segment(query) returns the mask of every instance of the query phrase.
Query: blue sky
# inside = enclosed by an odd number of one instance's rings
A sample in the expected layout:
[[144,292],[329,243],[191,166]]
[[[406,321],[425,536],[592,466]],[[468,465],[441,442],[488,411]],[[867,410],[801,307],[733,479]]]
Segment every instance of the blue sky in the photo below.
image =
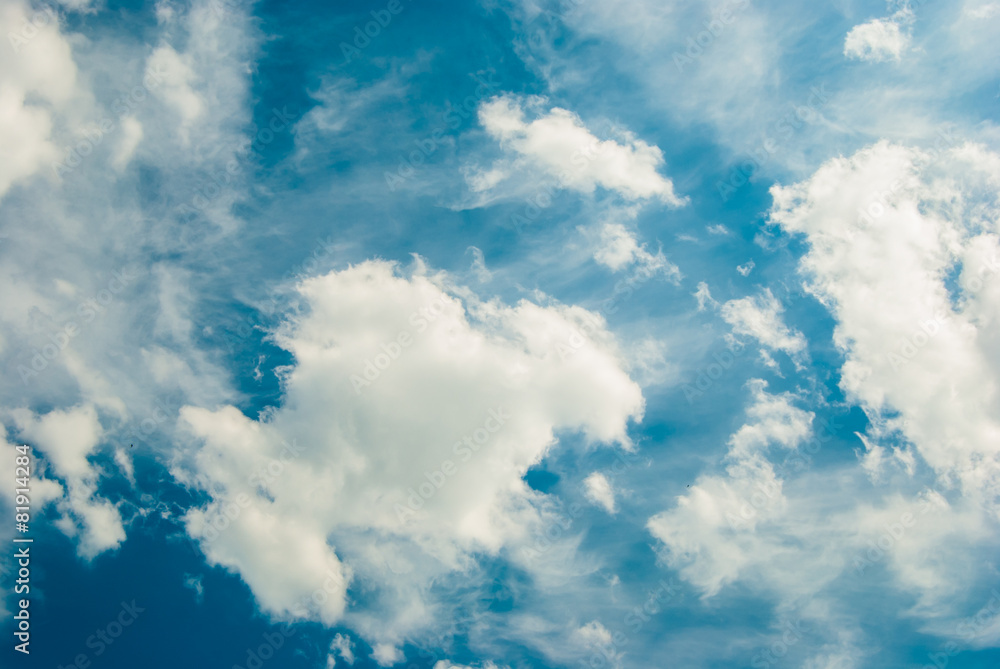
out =
[[997,667],[1000,654],[1000,141],[999,2],[837,1],[833,2],[506,0],[451,4],[401,0],[367,3],[0,1],[0,365],[1,507],[14,517],[16,446],[31,447],[30,532],[5,524],[0,539],[30,538],[30,655],[15,651],[17,562],[2,559],[3,666],[406,667],[481,669],[665,667]]

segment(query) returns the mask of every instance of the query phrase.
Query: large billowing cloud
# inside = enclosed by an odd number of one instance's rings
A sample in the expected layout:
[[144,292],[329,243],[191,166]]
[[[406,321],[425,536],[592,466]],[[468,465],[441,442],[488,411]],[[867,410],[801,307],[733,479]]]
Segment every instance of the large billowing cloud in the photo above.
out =
[[[641,392],[622,369],[623,363],[600,317],[576,307],[479,301],[469,291],[448,291],[445,275],[428,275],[419,262],[411,277],[400,276],[392,263],[372,261],[303,281],[296,288],[303,305],[275,335],[275,342],[293,354],[296,363],[284,373],[284,405],[254,421],[230,406],[216,410],[186,407],[181,416],[201,447],[177,466],[177,474],[212,493],[212,503],[189,513],[186,524],[211,561],[240,573],[265,609],[279,617],[315,618],[330,623],[346,615],[357,630],[390,646],[422,627],[434,604],[423,591],[432,575],[470,568],[476,553],[492,554],[528,541],[548,514],[546,497],[528,488],[521,476],[557,444],[556,432],[580,432],[588,443],[613,442],[631,448],[625,426],[644,412]],[[381,596],[365,611],[350,610],[351,588],[375,589]],[[327,581],[327,595],[311,596]]]
[[795,185],[775,188],[772,220],[789,232],[805,234],[810,249],[800,263],[809,290],[828,307],[837,321],[834,340],[845,356],[841,386],[876,418],[869,457],[876,458],[886,449],[913,447],[943,480],[1000,511],[1000,415],[1000,221],[1000,157],[972,144],[936,154],[881,142],[847,158],[834,159],[821,167],[811,179]]
[[850,157],[831,160],[803,183],[773,189],[772,220],[791,233],[804,235],[809,246],[799,265],[806,287],[835,317],[834,341],[844,357],[840,383],[849,401],[863,407],[871,424],[856,443],[859,462],[813,472],[813,455],[835,443],[836,425],[810,426],[811,414],[795,407],[795,395],[769,393],[762,382],[754,382],[748,422],[730,438],[725,475],[706,473],[672,507],[650,519],[648,529],[661,542],[664,561],[708,596],[737,581],[777,595],[783,608],[845,636],[831,647],[857,664],[865,656],[855,622],[833,614],[844,588],[886,570],[894,586],[916,597],[910,612],[922,618],[927,630],[959,640],[957,622],[983,604],[962,587],[971,578],[986,577],[987,554],[994,550],[1000,480],[998,380],[1000,376],[1000,299],[999,156],[971,144],[936,154],[881,142]]

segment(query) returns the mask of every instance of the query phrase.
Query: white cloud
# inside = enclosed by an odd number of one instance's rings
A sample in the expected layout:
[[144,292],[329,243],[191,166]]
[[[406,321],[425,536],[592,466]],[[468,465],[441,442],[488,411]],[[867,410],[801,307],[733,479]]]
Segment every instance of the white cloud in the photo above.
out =
[[184,574],[184,587],[193,590],[196,602],[200,604],[203,602],[204,596],[203,575]]
[[671,346],[668,342],[654,337],[646,337],[630,342],[627,349],[630,376],[642,386],[660,385],[677,381],[680,369],[676,361],[672,360],[668,350]]
[[610,514],[616,514],[616,509],[615,494],[610,482],[605,475],[599,472],[592,472],[584,481],[586,498],[593,502],[601,506]]
[[646,249],[645,244],[640,245],[630,230],[620,223],[609,222],[604,224],[600,231],[600,237],[595,248],[594,257],[597,262],[616,272],[634,266],[637,274],[647,278],[661,272],[677,285],[681,278],[681,271],[676,265],[668,261],[660,250],[654,256]]
[[[33,505],[40,509],[49,503],[62,497],[64,492],[62,486],[56,481],[42,475],[46,470],[44,464],[39,465],[37,459],[37,453],[29,448],[28,451],[32,458],[29,471],[33,471],[31,484],[31,500]],[[10,506],[14,506],[17,486],[15,482],[15,476],[7,476],[0,484],[0,491],[10,502]],[[0,422],[0,447],[4,447],[8,453],[15,453],[15,446],[25,446],[24,442],[15,442],[9,439],[6,426]]]
[[479,110],[479,120],[490,135],[500,142],[501,148],[514,156],[513,163],[496,165],[488,171],[472,173],[469,177],[470,186],[475,190],[489,190],[503,179],[531,170],[557,180],[562,187],[590,194],[598,187],[613,191],[630,201],[657,199],[671,206],[681,206],[687,202],[675,194],[672,181],[656,172],[664,163],[662,151],[627,132],[618,132],[620,142],[612,139],[602,140],[595,136],[573,112],[555,107],[531,120],[526,120],[525,108],[541,108],[546,101],[537,98],[527,99],[505,94],[483,102]]
[[60,32],[58,14],[51,9],[36,12],[24,2],[14,1],[0,4],[0,32],[6,42],[0,52],[0,144],[3,148],[3,159],[0,163],[0,199],[18,181],[37,173],[54,162],[60,154],[51,136],[58,117],[69,110],[69,102],[80,93],[77,83],[77,70],[69,43]]
[[590,648],[603,647],[610,645],[612,641],[612,635],[599,621],[592,621],[574,631],[574,636],[584,645]]
[[331,642],[327,665],[328,669],[333,669],[337,664],[337,655],[348,665],[353,665],[355,661],[355,656],[353,650],[353,643],[348,635],[341,634],[336,634]]
[[492,272],[487,268],[484,255],[481,249],[473,246],[466,250],[471,251],[473,257],[473,261],[471,266],[471,270],[473,274],[480,283],[486,283],[492,280]]
[[1000,2],[988,2],[975,7],[969,7],[965,9],[965,14],[972,18],[981,20],[985,19],[989,19],[994,17],[1000,15]]
[[[797,94],[779,90],[774,73],[785,70],[784,46],[802,39],[807,20],[797,6],[771,7],[746,0],[729,0],[725,2],[665,3],[654,0],[624,0],[614,3],[575,3],[571,10],[558,13],[559,30],[538,30],[537,2],[525,0],[519,3],[527,39],[532,32],[542,38],[519,54],[528,66],[555,91],[585,89],[593,84],[594,75],[611,84],[620,73],[629,73],[629,86],[640,85],[641,93],[632,99],[688,128],[712,125],[716,139],[736,152],[746,151],[748,137],[760,135],[762,119],[779,119],[788,112],[788,102],[798,103]],[[582,52],[578,45],[594,43],[595,49]],[[724,11],[727,17],[723,24],[719,17]]]
[[389,667],[401,662],[404,658],[402,652],[397,648],[390,644],[376,644],[373,649],[371,656],[379,666],[385,667]]
[[[1000,352],[992,342],[1000,340],[1000,265],[1000,234],[998,196],[1000,189],[1000,157],[974,146],[959,147],[938,156],[881,142],[850,157],[828,161],[805,183],[775,188],[772,220],[788,231],[805,235],[811,249],[800,261],[811,292],[830,309],[837,322],[833,339],[846,357],[840,385],[876,418],[873,436],[901,434],[942,478],[960,480],[964,493],[996,503],[1000,492]],[[957,271],[957,287],[949,288],[945,277]],[[899,419],[887,417],[899,411]]]
[[84,405],[64,411],[56,410],[40,415],[25,409],[17,409],[10,412],[22,438],[35,444],[51,465],[54,473],[66,482],[66,497],[58,501],[63,515],[60,527],[71,536],[79,534],[78,553],[89,560],[106,550],[117,548],[126,537],[118,507],[97,496],[97,481],[101,472],[90,463],[88,458],[95,453],[104,433],[93,405]]
[[125,169],[132,159],[138,146],[142,139],[143,135],[142,124],[134,118],[130,117],[126,117],[122,122],[122,135],[112,158],[112,165],[116,170],[121,171]]
[[899,61],[903,52],[909,45],[910,36],[904,27],[912,21],[912,12],[905,9],[888,18],[876,19],[853,27],[846,36],[844,46],[844,55],[850,58],[872,62],[879,62],[890,59]]
[[59,3],[71,10],[83,10],[91,6],[94,0],[58,0]]
[[755,266],[755,263],[751,258],[747,263],[737,266],[737,272],[746,278],[751,273]]
[[[176,412],[163,414],[155,402],[181,386],[192,389],[187,401],[211,406],[233,399],[226,375],[181,327],[166,327],[170,320],[191,321],[194,301],[178,304],[186,293],[185,277],[170,260],[159,264],[148,255],[182,257],[193,226],[179,225],[167,205],[191,200],[203,167],[218,169],[241,143],[248,114],[244,107],[250,45],[238,7],[229,2],[224,26],[203,0],[197,0],[155,39],[175,39],[190,49],[177,55],[189,66],[200,97],[212,105],[212,113],[198,119],[199,151],[179,142],[177,110],[158,101],[144,78],[151,48],[142,41],[98,29],[102,38],[94,41],[91,21],[62,23],[66,10],[32,12],[23,2],[0,2],[0,22],[5,46],[0,51],[0,140],[6,154],[0,162],[0,194],[6,215],[20,224],[4,227],[0,273],[0,339],[4,364],[15,376],[2,392],[3,419],[13,435],[37,444],[41,477],[33,480],[33,506],[56,501],[55,525],[73,539],[85,560],[118,547],[125,538],[124,506],[120,509],[98,492],[108,476],[131,482],[135,475],[124,432],[146,420],[156,428],[146,436],[159,456],[168,446]],[[155,162],[157,202],[145,201],[136,166]],[[158,294],[139,267],[168,278],[173,294]],[[70,169],[55,167],[73,151],[78,155]],[[209,249],[215,240],[198,232],[198,247]],[[26,29],[25,19],[36,21],[35,30]],[[150,324],[158,320],[166,326],[154,329]]]
[[676,507],[652,517],[646,527],[663,545],[663,558],[689,581],[709,594],[716,594],[725,584],[737,579],[744,570],[777,557],[778,550],[755,532],[758,525],[777,521],[785,513],[786,501],[782,491],[782,482],[765,456],[770,448],[776,446],[793,451],[811,431],[812,414],[792,405],[789,394],[774,395],[767,393],[765,382],[757,380],[752,383],[754,402],[748,410],[749,421],[730,437],[727,476],[702,475],[687,494],[679,497]]
[[611,633],[604,625],[597,621],[591,621],[573,631],[571,636],[573,641],[591,657],[595,655],[602,656],[602,664],[610,659],[610,667],[618,668],[622,666],[621,660],[622,654],[615,652],[615,646]]
[[693,295],[696,299],[698,303],[698,311],[704,311],[707,306],[718,306],[718,303],[712,298],[710,290],[706,282],[699,282],[696,291]]
[[[477,551],[492,554],[532,539],[531,531],[547,517],[547,499],[524,484],[521,476],[556,444],[556,430],[580,431],[591,442],[618,442],[628,446],[627,422],[642,416],[643,400],[600,317],[576,307],[481,302],[463,288],[464,304],[442,287],[446,276],[428,277],[419,263],[411,278],[400,277],[391,263],[372,261],[302,282],[296,289],[308,310],[292,317],[274,338],[297,362],[284,375],[285,405],[256,422],[231,407],[211,411],[187,406],[180,415],[201,447],[177,462],[176,474],[214,495],[211,505],[187,514],[188,531],[201,542],[209,561],[240,573],[265,610],[279,617],[308,617],[330,622],[343,618],[366,637],[391,646],[427,625],[435,602],[427,599],[426,583],[435,576],[469,565]],[[345,587],[354,579],[385,594],[382,603],[364,611],[346,610]],[[564,360],[557,350],[585,325],[589,334],[584,344]],[[280,461],[270,482],[252,481],[255,471],[266,461]],[[228,523],[218,518],[243,495],[247,505]],[[329,596],[310,603],[311,594],[332,573]],[[283,443],[298,444],[302,455],[282,459]],[[211,522],[230,525],[215,538]]]
[[169,45],[164,44],[157,48],[149,57],[148,66],[150,70],[160,74],[163,83],[154,88],[154,93],[171,106],[180,117],[180,128],[183,136],[187,136],[188,130],[192,123],[204,113],[204,101],[192,87],[196,82],[196,74],[192,64],[192,56],[180,54]]
[[134,468],[134,464],[127,448],[119,447],[114,450],[114,459],[121,472],[133,486],[135,485]]
[[[808,288],[835,318],[834,342],[844,357],[840,384],[850,402],[859,404],[869,417],[861,470],[877,478],[893,465],[895,481],[910,481],[922,460],[934,471],[937,481],[917,495],[889,494],[879,504],[838,505],[840,513],[826,512],[826,538],[812,538],[814,553],[839,542],[853,546],[854,553],[841,557],[856,565],[867,556],[891,569],[899,586],[917,597],[912,613],[926,617],[936,633],[954,636],[954,614],[962,609],[963,585],[982,568],[982,553],[993,550],[995,521],[1000,513],[1000,349],[1000,280],[1000,157],[971,144],[936,154],[880,142],[853,155],[828,161],[809,180],[790,186],[773,188],[772,220],[790,233],[804,234],[809,249],[799,263]],[[899,525],[905,513],[916,519],[920,529],[885,538],[886,528]],[[780,548],[787,540],[771,536],[773,545]],[[889,543],[891,551],[876,547],[876,541]],[[799,527],[814,521],[802,516]]]
[[361,142],[375,141],[375,136],[385,131],[383,125],[376,126],[365,123],[379,108],[390,100],[410,95],[408,74],[413,74],[411,68],[420,68],[410,63],[402,72],[395,69],[380,79],[366,81],[363,85],[353,79],[327,75],[321,76],[318,88],[308,94],[317,102],[295,123],[296,161],[300,167],[308,157],[315,152],[342,148],[334,143],[351,136]]
[[789,328],[782,320],[780,315],[783,309],[781,304],[767,288],[763,293],[755,297],[749,297],[728,301],[721,306],[720,311],[724,320],[731,325],[735,334],[754,337],[763,345],[771,349],[784,352],[793,357],[805,352],[807,343],[802,333]]

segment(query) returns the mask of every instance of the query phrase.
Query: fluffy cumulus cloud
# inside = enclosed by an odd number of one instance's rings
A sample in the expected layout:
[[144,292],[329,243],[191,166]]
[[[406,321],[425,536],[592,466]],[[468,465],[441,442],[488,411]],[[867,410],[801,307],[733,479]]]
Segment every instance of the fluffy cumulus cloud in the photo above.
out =
[[373,649],[371,656],[380,667],[390,667],[402,661],[404,657],[401,651],[391,644],[376,644]]
[[[807,239],[808,250],[799,263],[808,288],[835,318],[834,341],[844,357],[840,384],[849,401],[863,407],[870,425],[859,437],[859,464],[840,469],[834,484],[820,472],[809,473],[810,456],[831,440],[835,428],[828,424],[810,436],[811,414],[794,406],[792,396],[769,394],[761,381],[753,385],[749,421],[730,438],[725,476],[704,474],[674,507],[650,519],[649,530],[663,543],[663,560],[709,596],[737,579],[778,594],[785,605],[805,619],[830,617],[816,609],[842,596],[834,579],[861,579],[884,568],[892,575],[891,584],[917,599],[911,610],[938,634],[960,638],[958,620],[983,604],[962,590],[971,574],[985,578],[984,556],[994,550],[998,505],[998,310],[1000,303],[1000,231],[997,227],[1000,186],[1000,157],[971,144],[937,153],[880,142],[848,158],[832,159],[802,184],[774,188],[773,222]],[[859,656],[850,624],[840,626],[830,651],[809,660],[821,667],[825,657]],[[864,478],[882,475],[893,484],[872,493]],[[780,463],[773,456],[776,449],[792,449]],[[929,467],[931,479],[917,475]]]
[[676,506],[651,518],[646,527],[662,543],[664,560],[707,594],[717,593],[722,586],[737,579],[743,571],[769,564],[778,559],[780,550],[756,532],[758,525],[779,522],[787,508],[781,481],[768,458],[771,448],[794,450],[811,433],[812,414],[794,406],[790,395],[768,393],[764,381],[757,380],[752,383],[753,403],[748,410],[749,421],[729,438],[726,475],[702,475],[686,494],[678,498]]
[[[476,172],[469,178],[470,186],[477,191],[489,190],[505,179],[528,170],[545,178],[554,178],[561,187],[584,193],[593,193],[598,187],[617,194],[629,201],[658,200],[671,206],[682,206],[687,200],[676,195],[672,181],[657,171],[664,165],[663,151],[625,131],[617,131],[617,139],[600,139],[571,111],[557,107],[544,111],[545,99],[523,98],[508,94],[491,99],[481,104],[479,111],[480,123],[511,157],[496,164],[490,170]],[[529,120],[526,114],[530,111],[537,117]]]
[[1000,156],[972,144],[934,153],[880,142],[853,155],[827,162],[806,182],[774,189],[773,221],[789,232],[804,234],[810,249],[800,262],[809,290],[830,309],[837,322],[834,340],[845,356],[841,386],[875,418],[871,437],[873,451],[899,443],[911,444],[942,480],[1000,512],[1000,348],[1000,264]]
[[899,61],[910,43],[909,25],[913,23],[913,12],[908,8],[904,8],[887,18],[873,20],[853,27],[845,37],[844,48],[844,55],[853,59],[875,62],[890,60]]
[[[856,666],[865,653],[858,645],[857,623],[836,614],[840,580],[869,542],[882,538],[888,523],[898,523],[902,509],[919,506],[895,497],[892,504],[857,509],[845,495],[845,490],[806,475],[813,455],[830,440],[829,426],[819,431],[813,413],[797,406],[803,399],[787,393],[771,393],[763,380],[751,380],[746,422],[730,436],[724,461],[725,473],[703,473],[672,507],[650,518],[646,528],[660,543],[660,559],[701,592],[704,599],[716,596],[722,589],[737,582],[777,600],[779,615],[759,648],[749,651],[745,661],[754,666],[765,666],[782,657],[803,666],[828,666],[824,657],[841,657],[844,667]],[[917,534],[909,531],[906,550],[921,550],[909,543]],[[824,653],[815,655],[815,648],[824,648]],[[793,494],[785,489],[792,483]],[[922,544],[926,537],[915,539]]]
[[[344,618],[380,645],[380,657],[389,658],[406,635],[426,625],[434,604],[424,590],[431,577],[470,567],[475,553],[493,554],[525,542],[550,513],[548,499],[527,486],[521,476],[557,444],[555,432],[577,432],[588,443],[617,443],[631,449],[626,425],[643,414],[643,399],[599,317],[576,307],[482,301],[463,289],[463,300],[448,288],[446,275],[429,275],[419,261],[410,276],[401,276],[393,263],[371,261],[299,283],[296,288],[303,305],[274,336],[276,343],[293,354],[296,363],[284,373],[284,405],[254,421],[232,407],[210,410],[187,406],[180,415],[201,447],[177,461],[176,475],[210,492],[212,502],[187,514],[187,530],[199,541],[209,561],[237,572],[248,583],[264,609],[278,617],[311,618],[330,623]],[[381,591],[380,599],[364,612],[350,610],[351,587]],[[589,335],[572,357],[558,352],[586,323]]]
[[599,472],[593,472],[584,480],[585,492],[586,497],[594,503],[602,507],[609,513],[614,514],[616,510],[615,492],[610,482],[606,476]]
[[[655,666],[666,655],[685,666],[889,667],[916,656],[909,633],[951,638],[967,650],[1000,644],[994,587],[1000,520],[1000,165],[992,109],[998,2],[893,3],[890,10],[843,23],[845,8],[804,3],[573,2],[511,2],[486,13],[456,3],[442,22],[501,21],[498,30],[456,32],[424,51],[425,19],[313,12],[306,33],[295,16],[258,3],[162,0],[122,13],[86,0],[0,0],[0,359],[10,383],[0,385],[0,451],[30,443],[32,531],[63,533],[81,574],[95,561],[131,561],[125,535],[143,531],[154,542],[183,530],[209,564],[185,563],[155,594],[167,608],[252,593],[257,612],[275,621],[306,621],[283,651],[319,666],[399,666],[416,647],[434,652],[435,669],[501,669],[507,666]],[[730,364],[705,402],[682,386],[691,365],[711,354],[712,330],[758,345],[767,368]],[[371,20],[382,30],[357,59],[315,50],[311,33],[362,39]],[[421,177],[386,192],[386,169],[416,145],[424,150]],[[916,149],[930,124],[951,117],[955,133],[982,143]],[[716,176],[746,165],[753,157],[754,176],[720,204]],[[37,586],[53,619],[76,614],[42,580]],[[319,234],[329,235],[323,262],[298,265]],[[264,325],[232,324],[273,295]],[[18,506],[15,477],[0,479],[0,507]],[[760,225],[761,190],[778,174],[769,219]],[[872,638],[873,619],[890,620],[899,638]],[[448,272],[392,261],[424,253]],[[546,222],[513,236],[507,223],[536,217]],[[227,642],[204,639],[211,655]]]
[[660,273],[677,285],[682,276],[679,267],[668,261],[660,250],[655,255],[648,251],[645,245],[638,242],[634,235],[625,225],[615,222],[606,222],[600,230],[600,235],[594,253],[595,260],[613,271],[619,271],[631,268],[638,274],[646,278]]
[[17,427],[21,438],[37,446],[55,476],[65,482],[65,497],[61,487],[53,481],[42,478],[33,482],[32,488],[41,492],[33,501],[40,506],[54,499],[58,499],[61,516],[57,524],[67,535],[78,538],[78,552],[82,557],[90,559],[107,550],[116,548],[125,538],[121,514],[115,505],[97,495],[97,483],[102,472],[92,464],[89,457],[95,454],[104,433],[93,405],[85,405],[66,410],[56,410],[40,415],[25,409],[11,411],[12,421]]
[[766,347],[773,350],[784,352],[791,356],[798,356],[804,352],[807,345],[804,336],[799,332],[788,327],[781,318],[782,306],[769,289],[765,289],[761,295],[726,301],[719,309],[724,320],[731,325],[736,335],[753,337]]
[[333,669],[338,665],[338,658],[348,665],[353,665],[355,661],[354,648],[353,644],[349,636],[342,634],[336,634],[331,642],[327,662],[327,669]]

